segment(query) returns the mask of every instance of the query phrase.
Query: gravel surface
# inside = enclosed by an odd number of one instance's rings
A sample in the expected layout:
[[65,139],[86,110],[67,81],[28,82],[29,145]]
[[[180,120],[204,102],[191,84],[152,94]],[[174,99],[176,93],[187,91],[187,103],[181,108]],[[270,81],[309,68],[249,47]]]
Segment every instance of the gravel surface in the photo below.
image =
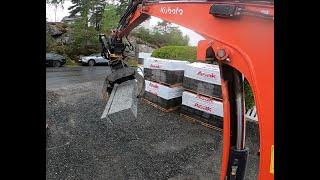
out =
[[[47,179],[138,179],[162,179],[181,180],[190,179],[194,180],[219,179],[222,142],[222,136],[220,132],[197,125],[181,119],[178,112],[165,113],[139,100],[138,105],[138,117],[135,123],[124,123],[120,126],[114,126],[105,121],[99,120],[106,104],[101,97],[101,92],[103,77],[95,77],[91,74],[80,75],[76,73],[72,78],[78,80],[58,87],[50,84],[51,79],[58,80],[51,74],[57,71],[47,70],[47,103],[46,120],[49,126],[47,141]],[[246,179],[255,179],[258,159],[255,153],[258,145],[252,144],[254,150],[249,157],[248,174]],[[77,70],[65,68],[61,73],[77,72]],[[60,74],[63,80],[64,82],[66,77]],[[251,136],[258,136],[255,131]]]

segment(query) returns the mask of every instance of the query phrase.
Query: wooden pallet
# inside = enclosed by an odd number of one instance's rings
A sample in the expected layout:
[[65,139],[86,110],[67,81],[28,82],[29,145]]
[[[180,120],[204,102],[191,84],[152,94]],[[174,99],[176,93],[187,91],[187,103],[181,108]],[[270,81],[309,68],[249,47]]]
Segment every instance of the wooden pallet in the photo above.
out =
[[181,107],[179,106],[181,105],[174,107],[170,107],[172,108],[167,109],[156,104],[146,99],[141,97],[142,100],[148,104],[164,112],[171,112],[176,110]]
[[156,82],[158,83],[172,88],[175,87],[183,86],[182,85],[182,83],[178,83],[174,84],[173,85],[162,82]]
[[194,94],[206,97],[214,100],[223,101],[223,99],[218,97],[211,96],[205,95],[190,89],[184,88],[185,91],[190,92]]
[[183,119],[187,120],[193,123],[194,124],[201,124],[201,125],[206,127],[209,128],[214,129],[220,131],[222,131],[222,129],[209,124],[203,122],[194,118],[189,116],[182,113],[180,113],[180,116],[184,118]]

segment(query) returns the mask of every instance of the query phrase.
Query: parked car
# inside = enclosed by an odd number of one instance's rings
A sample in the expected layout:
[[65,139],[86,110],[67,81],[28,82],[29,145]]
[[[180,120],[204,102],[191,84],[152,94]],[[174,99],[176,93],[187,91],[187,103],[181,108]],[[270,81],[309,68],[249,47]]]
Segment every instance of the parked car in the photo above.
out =
[[49,66],[58,67],[63,66],[66,62],[66,58],[64,56],[54,53],[46,53],[46,65]]
[[92,54],[88,56],[84,56],[79,59],[79,63],[83,64],[81,65],[86,65],[93,66],[97,64],[104,64],[109,65],[109,60],[104,58],[100,53],[94,53],[96,54]]

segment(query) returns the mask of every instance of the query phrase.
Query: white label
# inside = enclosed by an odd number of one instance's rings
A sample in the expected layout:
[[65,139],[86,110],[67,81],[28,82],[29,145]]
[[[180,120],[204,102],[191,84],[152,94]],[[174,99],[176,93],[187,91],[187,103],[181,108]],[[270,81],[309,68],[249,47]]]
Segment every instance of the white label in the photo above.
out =
[[204,63],[194,62],[196,63],[187,64],[186,67],[184,74],[184,76],[190,78],[206,82],[213,84],[221,85],[221,80],[219,66],[217,65],[208,64]]
[[198,110],[222,117],[223,117],[223,103],[219,101],[214,100],[210,98],[208,98],[204,96],[199,95],[184,91],[182,97],[182,104]]
[[152,81],[145,80],[145,91],[149,92],[155,95],[163,98],[167,100],[179,97],[181,97],[183,92],[183,88],[181,87],[175,87],[171,88],[161,84],[154,82],[150,82]]
[[150,57],[145,59],[144,60],[144,68],[154,69],[171,70],[185,70],[187,64],[191,64],[190,63],[186,61],[174,60],[166,59],[154,58]]

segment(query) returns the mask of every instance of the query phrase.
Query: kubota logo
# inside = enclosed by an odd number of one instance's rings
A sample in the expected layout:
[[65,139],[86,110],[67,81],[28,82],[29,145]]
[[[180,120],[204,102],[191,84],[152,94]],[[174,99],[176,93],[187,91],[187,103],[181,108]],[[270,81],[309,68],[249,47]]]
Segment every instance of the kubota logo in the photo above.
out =
[[160,87],[156,84],[152,83],[149,84],[150,87],[158,88]]
[[197,75],[206,77],[210,78],[214,78],[217,76],[213,73],[207,74],[207,73],[200,71],[197,73]]
[[182,9],[178,7],[174,8],[166,7],[161,7],[160,12],[164,14],[170,14],[175,15],[175,14],[179,15],[183,15],[183,9]]
[[150,67],[156,68],[160,68],[160,65],[158,64],[151,64]]
[[211,113],[212,109],[211,108],[197,103],[195,103],[194,106],[199,108],[200,109],[207,111],[210,111]]

